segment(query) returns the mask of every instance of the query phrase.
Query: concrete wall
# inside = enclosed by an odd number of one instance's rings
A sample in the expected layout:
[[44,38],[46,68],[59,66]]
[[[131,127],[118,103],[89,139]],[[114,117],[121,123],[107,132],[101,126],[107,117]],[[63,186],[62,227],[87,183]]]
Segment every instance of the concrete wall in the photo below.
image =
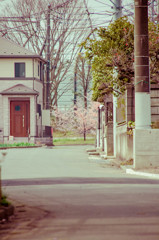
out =
[[[135,168],[139,168],[142,166],[156,166],[158,163],[158,159],[157,154],[159,155],[158,149],[159,147],[159,129],[153,129],[148,132],[143,133],[143,136],[140,136],[140,134],[138,131],[136,134],[135,140],[133,135],[128,134],[127,122],[135,120],[135,111],[134,94],[134,90],[132,86],[128,86],[127,90],[125,93],[124,100],[125,102],[121,101],[120,106],[122,110],[124,104],[126,109],[125,112],[125,120],[122,118],[116,118],[124,122],[118,122],[116,129],[116,158],[125,161],[135,158]],[[159,122],[159,84],[154,84],[156,85],[151,85],[151,118],[152,122]],[[110,122],[107,120],[104,126],[104,131],[101,124],[101,129],[100,129],[103,140],[104,138],[104,150],[107,156],[109,156],[111,151],[110,146],[113,146],[113,140],[112,136],[113,132],[109,124]],[[106,103],[111,103],[113,99],[109,99],[108,96],[105,102],[105,108],[104,110],[107,116],[108,107]],[[136,141],[135,145],[137,150],[134,156],[133,147],[134,141]],[[144,155],[144,151],[149,152],[148,156]],[[141,149],[141,154],[139,153],[139,149]],[[145,143],[145,149],[143,148]],[[100,138],[101,143],[103,142]],[[143,161],[145,157],[145,162]],[[101,148],[103,145],[101,144]],[[105,118],[108,119],[108,117]],[[159,128],[159,123],[158,126]]]
[[[130,121],[134,121],[135,117],[134,98],[134,88],[133,86],[128,84],[127,89],[124,94],[124,95],[120,97],[120,101],[118,101],[118,105],[121,108],[117,110],[117,118],[116,137],[116,158],[120,160],[126,161],[132,159],[133,159],[133,136],[128,134],[127,133],[127,123]],[[122,111],[123,113],[124,111],[124,117],[121,117]],[[123,99],[125,101],[122,103]],[[123,108],[125,108],[125,110],[123,111]]]
[[[134,121],[135,119],[135,113],[134,94],[134,89],[130,86],[128,86],[126,93],[125,91],[126,99],[125,97],[126,109],[126,120],[124,125],[122,124],[117,125],[116,133],[117,131],[116,138],[116,146],[117,144],[116,150],[116,154],[118,159],[123,160],[128,160],[133,159],[133,136],[128,135],[127,132],[127,123],[130,121]],[[157,84],[153,85],[151,85],[151,121],[154,122],[159,122],[159,85]]]
[[112,156],[114,155],[114,151],[113,138],[113,122],[108,122],[106,128],[106,139],[105,137],[106,145],[106,151],[105,151],[107,156]]
[[154,166],[159,166],[159,129],[143,129],[145,130],[139,129],[135,129],[134,132],[134,168],[137,169],[149,167]]
[[127,134],[127,125],[125,122],[125,124],[118,126],[117,125],[116,132],[116,158],[120,160],[126,161],[127,160],[133,159],[133,136]]
[[1,94],[0,97],[0,129],[3,128],[3,99]]

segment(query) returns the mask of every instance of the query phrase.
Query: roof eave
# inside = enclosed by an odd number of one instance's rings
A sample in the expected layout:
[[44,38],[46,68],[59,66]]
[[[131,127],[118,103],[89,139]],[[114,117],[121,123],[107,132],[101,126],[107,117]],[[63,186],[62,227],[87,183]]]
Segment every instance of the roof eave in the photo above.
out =
[[39,93],[28,93],[30,92],[26,93],[21,93],[17,92],[16,94],[16,92],[12,93],[7,93],[1,92],[0,94],[3,95],[39,95]]
[[0,55],[0,58],[36,58],[41,60],[42,62],[47,63],[47,61],[45,59],[38,55]]

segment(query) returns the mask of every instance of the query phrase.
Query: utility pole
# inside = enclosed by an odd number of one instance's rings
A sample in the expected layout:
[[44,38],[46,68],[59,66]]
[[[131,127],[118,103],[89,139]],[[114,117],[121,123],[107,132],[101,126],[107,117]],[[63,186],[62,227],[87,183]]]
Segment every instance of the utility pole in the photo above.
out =
[[[76,58],[76,63],[74,75],[74,104],[76,107],[77,99],[77,60]],[[77,58],[78,58],[78,57],[77,56]]]
[[[116,120],[116,116],[117,112],[116,114],[117,102],[117,97],[113,95],[113,144],[114,142],[113,147],[114,155],[116,158],[116,128],[117,124]],[[116,20],[121,17],[122,17],[122,0],[114,0],[114,20]],[[114,77],[116,77],[117,73],[116,69],[114,67]]]
[[135,128],[140,129],[144,129],[151,128],[151,116],[150,95],[150,90],[149,69],[149,52],[148,31],[148,0],[135,0],[135,29],[134,33],[135,41]]
[[157,0],[157,18],[159,15],[159,0]]
[[154,5],[154,1],[156,0],[153,0],[151,4],[151,16],[152,14],[151,18],[152,22],[154,22],[155,12]]
[[115,13],[114,11],[115,15],[113,16],[115,16],[115,20],[116,20],[121,17],[122,17],[122,0],[114,0],[114,9]]
[[50,16],[51,6],[49,3],[48,7],[47,20],[47,62],[46,77],[46,109],[50,109]]

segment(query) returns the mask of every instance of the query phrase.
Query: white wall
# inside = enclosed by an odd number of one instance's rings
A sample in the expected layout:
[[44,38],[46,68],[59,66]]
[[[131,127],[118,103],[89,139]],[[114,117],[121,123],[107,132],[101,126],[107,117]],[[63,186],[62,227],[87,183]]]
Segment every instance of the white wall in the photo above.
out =
[[116,155],[117,159],[119,159],[125,161],[132,159],[133,159],[133,136],[127,134],[127,124],[122,124],[124,125],[117,126],[116,131]]
[[3,95],[0,95],[0,128],[3,128],[3,104],[2,99],[3,101],[2,96]]
[[[33,59],[33,67],[34,65],[33,70],[34,68],[33,74],[36,79],[40,79],[40,61],[39,61],[35,59],[34,61]],[[39,66],[39,76],[38,73],[38,64]]]
[[37,99],[37,103],[41,104],[43,107],[43,86],[42,82],[38,81],[34,81],[34,91],[35,89],[38,93],[39,91],[39,95]]
[[26,94],[25,99],[23,95],[15,95],[14,98],[10,98],[10,96],[3,96],[3,120],[4,132],[4,136],[6,137],[10,135],[10,100],[17,98],[16,99],[16,100],[20,99],[24,99],[30,100],[30,136],[35,136],[36,134],[36,96],[27,96]]
[[15,77],[14,68],[15,67],[14,64],[15,62],[19,63],[21,62],[25,62],[26,64],[25,69],[26,73],[25,77],[33,77],[33,64],[32,59],[20,59],[22,58],[18,59],[19,58],[15,59],[14,58],[12,59],[0,59],[0,78],[13,78]]
[[[12,58],[14,59],[7,58],[9,59],[0,59],[0,92],[1,92],[18,84],[22,84],[32,89],[36,90],[39,94],[39,96],[19,95],[9,96],[3,95],[3,97],[0,93],[0,129],[2,129],[5,137],[7,138],[10,134],[10,99],[26,99],[30,100],[30,136],[34,136],[33,137],[37,135],[37,131],[36,127],[38,123],[38,131],[41,132],[41,117],[37,118],[36,109],[37,111],[37,107],[36,103],[41,104],[42,109],[43,107],[43,84],[41,80],[40,82],[40,61],[35,59],[29,58],[31,59],[16,59]],[[17,62],[25,62],[25,76],[26,78],[30,78],[30,80],[28,79],[23,78],[23,79],[18,78],[14,79],[15,78],[14,67],[15,69],[14,63]],[[38,64],[39,66],[39,75],[38,72]],[[33,78],[35,79],[37,80],[33,80]]]
[[151,166],[154,167],[159,166],[159,129],[135,129],[134,132],[134,168],[137,169],[151,167]]
[[22,84],[32,89],[33,89],[33,80],[0,80],[0,92],[12,87],[18,84]]

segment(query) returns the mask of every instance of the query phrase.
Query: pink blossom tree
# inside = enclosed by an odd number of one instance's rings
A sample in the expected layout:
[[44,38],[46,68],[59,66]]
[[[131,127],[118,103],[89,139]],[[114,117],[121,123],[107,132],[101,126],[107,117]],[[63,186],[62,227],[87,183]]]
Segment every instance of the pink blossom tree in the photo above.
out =
[[77,104],[77,110],[75,111],[76,125],[76,129],[79,133],[83,134],[84,140],[86,140],[86,137],[87,133],[91,133],[95,134],[96,130],[97,122],[97,111],[99,104],[99,103],[91,101],[87,108],[83,107],[84,106],[80,103]]
[[81,104],[83,103],[78,103],[76,107],[73,107],[69,109],[64,111],[59,111],[61,110],[57,109],[54,111],[53,112],[53,120],[52,124],[55,129],[61,131],[65,133],[69,131],[75,132],[78,133],[83,134],[84,140],[86,140],[86,136],[88,132],[89,133],[95,134],[97,123],[97,111],[99,104],[100,103],[94,102],[90,102],[90,103],[87,108],[87,109]]
[[68,131],[74,131],[74,113],[72,108],[69,109],[64,111],[60,110],[57,107],[55,111],[53,111],[53,118],[52,122],[53,128],[62,132],[64,132],[65,135]]

